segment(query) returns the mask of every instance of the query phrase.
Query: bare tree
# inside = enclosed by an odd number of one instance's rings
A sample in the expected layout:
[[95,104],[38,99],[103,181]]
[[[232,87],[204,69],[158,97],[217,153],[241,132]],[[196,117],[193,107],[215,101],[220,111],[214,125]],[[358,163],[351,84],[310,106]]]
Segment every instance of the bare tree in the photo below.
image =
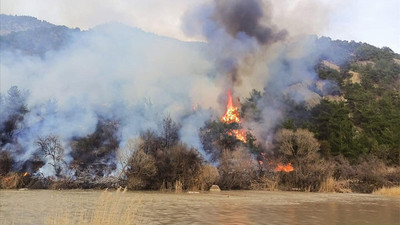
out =
[[121,170],[118,176],[118,179],[126,178],[126,173],[129,166],[129,162],[130,158],[135,150],[135,149],[139,149],[139,147],[143,141],[141,138],[136,138],[138,139],[129,139],[123,148],[119,148],[117,151],[117,158],[119,163],[121,167]]
[[318,156],[317,153],[320,146],[317,139],[314,137],[313,133],[307,130],[303,129],[299,129],[296,131],[285,129],[280,129],[276,135],[276,139],[279,145],[279,151],[288,158],[309,158],[313,159]]
[[54,167],[54,169],[56,177],[57,177],[61,174],[62,168],[62,164],[66,162],[63,160],[64,156],[64,149],[58,136],[54,135],[49,135],[45,137],[39,137],[36,142],[36,146],[37,144],[39,146],[39,150],[43,153],[45,157],[49,157],[51,161],[47,163]]

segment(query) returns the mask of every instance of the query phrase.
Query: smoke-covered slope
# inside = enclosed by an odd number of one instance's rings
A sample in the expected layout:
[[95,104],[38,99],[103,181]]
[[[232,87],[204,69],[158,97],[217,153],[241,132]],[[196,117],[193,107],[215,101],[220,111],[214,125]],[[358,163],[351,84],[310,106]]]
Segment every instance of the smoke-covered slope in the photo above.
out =
[[[163,117],[169,115],[175,120],[181,122],[182,127],[181,140],[199,149],[201,148],[197,133],[209,113],[205,110],[193,111],[193,106],[200,104],[206,108],[215,107],[216,90],[207,75],[210,70],[209,64],[202,55],[201,43],[187,43],[159,36],[119,24],[107,24],[85,32],[76,31],[70,36],[72,30],[63,27],[43,28],[13,33],[4,37],[1,41],[8,40],[15,44],[12,49],[1,48],[1,88],[2,92],[1,121],[3,130],[1,148],[11,152],[17,161],[24,162],[32,157],[37,149],[35,140],[40,136],[55,134],[60,136],[67,152],[66,162],[70,163],[71,142],[95,133],[99,123],[108,123],[103,121],[117,121],[118,129],[114,131],[122,145],[130,138],[134,138],[147,129],[157,129]],[[102,154],[109,161],[115,160],[115,154]],[[38,41],[47,47],[39,48],[29,43]],[[104,147],[96,145],[87,150],[97,152]],[[27,38],[20,41],[11,37],[20,35]],[[27,35],[29,32],[40,32],[38,36]],[[115,144],[113,148],[106,151],[115,152]],[[60,29],[60,33],[54,32],[54,29]],[[24,51],[15,51],[15,49],[24,49]],[[37,50],[39,54],[31,54]],[[44,172],[50,170],[43,168]],[[21,108],[27,109],[20,112]]]
[[[1,151],[9,153],[16,162],[13,169],[20,170],[27,162],[38,156],[38,138],[57,135],[65,150],[63,160],[65,177],[68,172],[90,169],[88,164],[103,165],[94,170],[101,170],[106,166],[117,171],[116,151],[149,129],[160,133],[163,117],[171,118],[178,123],[180,141],[198,150],[207,159],[205,146],[199,136],[199,130],[209,121],[218,121],[225,109],[226,91],[232,91],[235,105],[241,107],[243,120],[241,125],[251,132],[262,151],[273,151],[274,133],[282,126],[294,129],[320,123],[312,119],[312,109],[320,107],[320,101],[339,100],[343,106],[349,96],[350,71],[362,73],[359,79],[370,82],[362,86],[367,90],[374,90],[373,97],[378,98],[383,89],[396,91],[399,86],[398,67],[393,58],[400,58],[388,48],[380,49],[366,44],[306,36],[286,41],[287,33],[271,24],[259,23],[264,13],[258,10],[258,1],[253,1],[244,18],[254,24],[234,20],[237,4],[222,0],[220,5],[204,8],[187,20],[189,24],[197,19],[223,11],[217,18],[210,16],[206,22],[200,21],[203,27],[189,32],[206,32],[207,43],[184,42],[144,32],[138,29],[115,23],[99,26],[85,32],[61,26],[34,26],[30,29],[19,30],[0,37],[1,111]],[[49,163],[41,163],[39,168],[29,170],[42,173],[46,176],[55,175]],[[363,63],[368,60],[377,65],[372,73],[365,70]],[[246,98],[253,89],[260,91],[258,98]],[[347,127],[364,126],[362,119]],[[48,158],[42,157],[40,162],[48,162]],[[224,11],[226,4],[233,10]],[[349,120],[350,113],[342,113]],[[321,141],[331,137],[320,136]],[[314,126],[312,131],[320,135]],[[257,12],[254,19],[253,10]]]

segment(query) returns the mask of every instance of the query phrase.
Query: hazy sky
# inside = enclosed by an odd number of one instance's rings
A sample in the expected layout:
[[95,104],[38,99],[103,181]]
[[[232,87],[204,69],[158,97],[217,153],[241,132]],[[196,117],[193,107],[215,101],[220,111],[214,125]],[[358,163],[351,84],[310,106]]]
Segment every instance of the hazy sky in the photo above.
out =
[[[366,42],[380,47],[387,46],[400,54],[400,0],[338,0],[334,1],[324,0],[276,0],[272,3],[274,8],[272,17],[277,24],[289,30],[291,34],[314,33],[321,35],[327,35],[333,38]],[[184,35],[181,29],[182,22],[181,17],[192,8],[212,0],[81,0],[1,0],[1,13],[16,15],[29,15],[59,25],[66,25],[70,27],[78,27],[87,29],[106,22],[120,22],[128,25],[140,27],[144,30],[185,40],[190,39]]]

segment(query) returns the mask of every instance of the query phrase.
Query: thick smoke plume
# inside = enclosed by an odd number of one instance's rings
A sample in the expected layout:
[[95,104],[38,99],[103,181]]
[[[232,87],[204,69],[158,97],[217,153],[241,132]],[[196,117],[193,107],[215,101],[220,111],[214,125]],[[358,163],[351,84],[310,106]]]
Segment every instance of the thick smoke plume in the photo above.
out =
[[[242,33],[255,38],[261,44],[267,44],[282,40],[286,37],[287,33],[284,29],[280,31],[270,24],[269,25],[271,18],[264,12],[265,8],[261,0],[236,0],[232,1],[228,0],[217,0],[215,6],[214,16],[216,21],[224,27],[226,31],[234,37],[236,37]],[[267,24],[262,24],[261,21],[267,22]]]
[[227,90],[233,90],[237,86],[241,86],[244,80],[243,77],[250,76],[257,67],[256,62],[265,54],[264,49],[274,43],[285,40],[288,33],[284,30],[280,30],[272,24],[270,13],[271,9],[271,5],[258,0],[249,0],[251,1],[239,0],[230,1],[222,0],[217,0],[207,4],[203,5],[187,13],[184,20],[186,22],[183,28],[188,35],[192,35],[196,37],[205,37],[210,47],[210,56],[213,57],[217,71],[217,76],[218,84],[224,88],[224,95]]
[[[300,20],[292,22],[290,26],[284,22],[273,20],[280,17],[274,14],[274,7],[278,7],[278,12],[291,11],[286,3],[274,4],[270,1],[252,0],[214,0],[187,13],[185,19],[184,30],[188,35],[205,38],[210,47],[208,53],[215,63],[216,73],[216,83],[221,90],[220,99],[221,108],[225,107],[226,93],[229,89],[234,95],[235,99],[247,97],[253,89],[264,92],[263,98],[257,100],[256,104],[261,112],[260,115],[261,121],[254,121],[248,118],[243,124],[252,131],[265,146],[269,146],[276,126],[285,116],[286,101],[291,100],[297,103],[307,102],[313,105],[319,102],[321,95],[316,93],[316,82],[318,78],[314,68],[324,50],[318,48],[315,37],[300,34],[301,32],[293,30],[296,36],[291,36],[285,28],[280,28],[273,22],[279,23],[285,27],[293,27],[293,22],[297,23],[296,29],[307,26]],[[319,7],[314,3],[296,2],[301,6],[314,6],[315,12],[324,11],[325,7]],[[324,81],[319,81],[319,87],[330,86]],[[296,5],[296,16],[302,13]],[[308,22],[308,27],[314,24]]]

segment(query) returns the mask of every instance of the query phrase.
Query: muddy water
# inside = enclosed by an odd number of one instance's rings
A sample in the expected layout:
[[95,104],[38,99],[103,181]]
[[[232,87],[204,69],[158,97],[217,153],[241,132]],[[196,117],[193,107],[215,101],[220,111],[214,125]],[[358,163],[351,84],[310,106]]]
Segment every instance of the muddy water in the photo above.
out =
[[[228,192],[191,194],[184,193],[180,194],[152,192],[141,192],[111,193],[114,197],[118,196],[118,204],[125,213],[134,214],[139,223],[146,224],[277,224],[305,224],[309,225],[316,224],[341,224],[362,225],[366,224],[387,225],[400,225],[400,198],[357,194],[334,194],[312,193],[240,191],[232,191]],[[30,224],[34,225],[45,224],[55,215],[67,215],[73,217],[79,217],[93,213],[103,191],[51,191],[47,190],[33,191],[4,191],[0,192],[0,224]],[[124,207],[132,203],[136,207]]]

